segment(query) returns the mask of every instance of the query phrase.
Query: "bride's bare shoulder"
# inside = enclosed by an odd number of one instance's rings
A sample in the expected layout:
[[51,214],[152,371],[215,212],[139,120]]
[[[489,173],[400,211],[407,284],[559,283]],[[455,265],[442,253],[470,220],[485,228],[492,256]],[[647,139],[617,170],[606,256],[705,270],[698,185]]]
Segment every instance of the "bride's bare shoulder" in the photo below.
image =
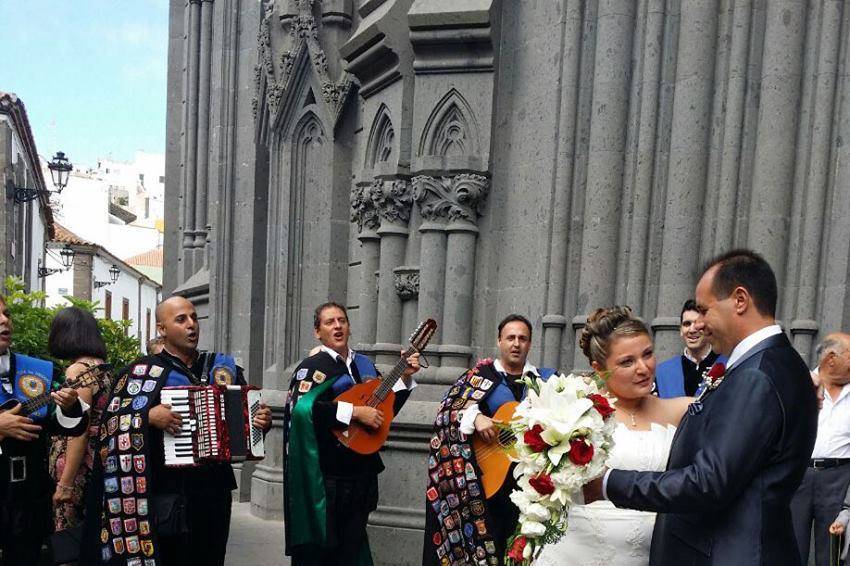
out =
[[694,397],[679,397],[666,399],[655,398],[656,407],[658,407],[657,414],[660,420],[665,424],[670,424],[678,426],[688,407],[694,401]]
[[666,399],[663,400],[670,410],[670,414],[671,424],[678,426],[679,423],[688,409],[689,405],[694,402],[695,398],[693,397],[676,397],[678,398]]

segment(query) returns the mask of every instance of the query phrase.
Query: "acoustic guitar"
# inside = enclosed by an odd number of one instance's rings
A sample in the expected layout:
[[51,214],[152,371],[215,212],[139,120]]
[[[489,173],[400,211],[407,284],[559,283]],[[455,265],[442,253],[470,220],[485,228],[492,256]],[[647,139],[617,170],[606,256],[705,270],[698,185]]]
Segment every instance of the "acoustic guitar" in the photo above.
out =
[[[68,388],[72,389],[76,389],[95,386],[102,387],[105,372],[111,369],[111,365],[104,363],[92,367],[79,374],[75,382],[62,384],[62,389]],[[37,396],[32,398],[23,403],[16,399],[9,399],[0,405],[0,412],[12,409],[21,404],[22,406],[19,414],[23,416],[31,415],[43,407],[50,403],[52,391],[47,391]]]
[[372,454],[379,450],[388,436],[391,422],[394,417],[394,409],[395,394],[392,389],[407,367],[406,359],[416,352],[422,351],[433,336],[437,328],[437,323],[432,319],[428,319],[419,325],[410,338],[410,346],[402,355],[392,370],[380,379],[373,379],[354,386],[337,397],[335,401],[343,401],[358,406],[370,406],[382,411],[384,418],[382,426],[374,430],[353,421],[345,430],[333,431],[341,444],[360,454]]
[[[479,434],[472,434],[472,445],[476,458],[477,463],[481,471],[481,482],[485,496],[488,500],[502,488],[509,472],[512,462],[510,458],[516,456],[514,448],[516,437],[511,429],[499,427],[497,442],[489,443],[480,438]],[[495,425],[506,425],[510,422],[519,403],[514,401],[503,404],[492,417]]]

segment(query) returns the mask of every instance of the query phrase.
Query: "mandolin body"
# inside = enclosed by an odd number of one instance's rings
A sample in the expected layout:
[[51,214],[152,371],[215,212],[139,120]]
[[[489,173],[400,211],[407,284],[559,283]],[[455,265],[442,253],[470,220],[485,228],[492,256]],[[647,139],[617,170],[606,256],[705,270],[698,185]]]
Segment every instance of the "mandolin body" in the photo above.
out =
[[[485,496],[488,500],[502,488],[510,470],[512,462],[509,456],[515,456],[515,452],[511,441],[507,446],[503,443],[500,448],[496,443],[490,443],[483,441],[477,433],[472,434],[472,446],[481,475],[481,482]],[[510,422],[519,403],[514,401],[503,404],[492,417],[494,422],[505,424]]]
[[[377,452],[387,439],[392,419],[394,418],[394,409],[395,395],[394,391],[388,391],[385,398],[374,407],[383,412],[384,420],[382,426],[377,429],[372,429],[352,421],[347,429],[333,431],[335,435],[341,444],[357,453],[366,455]],[[368,405],[371,397],[381,383],[381,379],[373,379],[364,383],[355,385],[337,397],[335,401],[343,401],[358,406]]]

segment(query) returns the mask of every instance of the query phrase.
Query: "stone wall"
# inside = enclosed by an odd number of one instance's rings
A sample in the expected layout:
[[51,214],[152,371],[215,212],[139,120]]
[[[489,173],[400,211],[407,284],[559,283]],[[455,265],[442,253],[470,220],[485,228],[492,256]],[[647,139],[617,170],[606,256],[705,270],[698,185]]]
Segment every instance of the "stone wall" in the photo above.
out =
[[[184,293],[201,306],[205,344],[236,353],[253,383],[263,385],[277,412],[266,461],[242,470],[240,493],[259,516],[280,518],[282,491],[280,409],[292,366],[314,345],[310,317],[313,306],[330,298],[349,305],[356,347],[384,364],[391,362],[420,318],[433,317],[441,324],[418,389],[398,418],[386,449],[380,508],[370,517],[377,563],[419,563],[426,447],[437,401],[448,384],[476,357],[493,353],[497,320],[512,311],[528,314],[534,324],[533,362],[568,369],[585,366],[575,339],[588,312],[598,306],[629,303],[652,326],[662,357],[678,350],[678,309],[691,294],[702,261],[733,246],[751,246],[768,257],[780,280],[779,318],[800,352],[809,360],[819,335],[850,325],[847,278],[850,267],[850,172],[844,141],[850,133],[850,80],[845,68],[850,41],[850,11],[843,2],[784,0],[263,0],[172,0],[169,66],[165,289]],[[401,544],[410,550],[402,559],[393,552]]]

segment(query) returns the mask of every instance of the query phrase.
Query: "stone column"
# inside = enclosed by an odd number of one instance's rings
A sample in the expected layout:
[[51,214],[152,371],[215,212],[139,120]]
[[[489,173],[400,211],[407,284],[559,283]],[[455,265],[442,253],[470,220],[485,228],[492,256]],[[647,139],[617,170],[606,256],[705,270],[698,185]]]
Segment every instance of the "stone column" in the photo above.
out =
[[375,344],[377,321],[378,295],[375,277],[379,267],[380,249],[380,237],[376,231],[380,224],[380,219],[372,201],[370,184],[361,184],[354,187],[351,196],[351,220],[357,224],[359,233],[358,238],[361,243],[361,292],[359,314],[360,320],[357,331],[361,344]]
[[[415,197],[426,221],[420,229],[423,233],[420,285],[420,317],[431,316],[442,323],[442,345],[435,348],[441,353],[440,365],[450,367],[466,367],[471,354],[470,339],[472,316],[472,296],[475,279],[475,257],[478,229],[476,223],[489,188],[489,178],[475,174],[461,174],[453,177],[418,176],[414,179]],[[448,219],[448,224],[436,223],[437,217]],[[428,312],[429,307],[442,316],[438,318]],[[437,295],[442,295],[442,308],[438,306]],[[444,258],[442,270],[436,263]],[[441,279],[443,288],[437,287]]]
[[197,183],[198,104],[201,12],[201,0],[190,0],[189,7],[189,21],[187,37],[188,49],[187,75],[188,79],[186,104],[186,130],[187,134],[184,177],[183,212],[183,281],[189,278],[194,272],[195,267],[193,250],[195,243],[195,214]]
[[197,108],[197,170],[195,216],[195,226],[193,266],[196,272],[205,262],[205,249],[207,241],[207,230],[209,179],[209,132],[210,124],[211,66],[210,62],[212,49],[213,21],[213,0],[202,0],[200,7],[201,11],[200,20],[200,44],[198,84],[198,97],[195,103]]
[[716,7],[710,3],[690,3],[681,7],[680,36],[686,39],[679,43],[675,97],[673,104],[671,135],[679,143],[671,144],[667,184],[666,205],[662,246],[662,268],[659,275],[659,292],[656,316],[651,325],[655,333],[655,339],[660,348],[673,350],[679,346],[680,338],[678,334],[680,309],[685,300],[693,296],[699,258],[701,226],[708,159],[706,148],[709,137],[712,101],[717,20]]
[[407,333],[411,332],[415,329],[419,322],[417,319],[417,300],[419,292],[419,269],[415,266],[404,265],[393,269],[395,291],[402,303],[402,312],[401,329],[402,335],[401,345],[403,350],[408,346]]
[[377,328],[375,337],[378,363],[394,364],[399,355],[393,353],[401,348],[402,303],[396,292],[393,270],[404,263],[408,230],[412,200],[409,181],[399,179],[385,181],[378,179],[371,186],[371,197],[380,219],[380,226],[377,232],[380,237],[380,252],[378,272],[378,291]]

